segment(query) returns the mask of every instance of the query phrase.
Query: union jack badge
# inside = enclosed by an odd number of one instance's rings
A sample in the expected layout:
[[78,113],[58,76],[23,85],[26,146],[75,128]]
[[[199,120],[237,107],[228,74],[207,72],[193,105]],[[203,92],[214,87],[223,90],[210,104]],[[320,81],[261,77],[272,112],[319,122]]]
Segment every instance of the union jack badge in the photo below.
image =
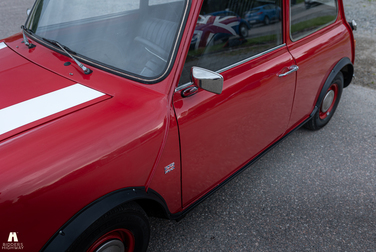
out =
[[164,168],[165,172],[166,175],[168,173],[175,169],[175,163],[174,162],[170,164]]

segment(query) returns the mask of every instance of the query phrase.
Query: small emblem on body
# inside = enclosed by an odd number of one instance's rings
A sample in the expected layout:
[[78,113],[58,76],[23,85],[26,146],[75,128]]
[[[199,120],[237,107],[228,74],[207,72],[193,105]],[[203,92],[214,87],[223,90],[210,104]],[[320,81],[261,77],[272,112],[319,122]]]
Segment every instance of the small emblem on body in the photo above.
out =
[[170,164],[164,168],[165,172],[166,175],[168,173],[175,169],[175,163],[174,162]]

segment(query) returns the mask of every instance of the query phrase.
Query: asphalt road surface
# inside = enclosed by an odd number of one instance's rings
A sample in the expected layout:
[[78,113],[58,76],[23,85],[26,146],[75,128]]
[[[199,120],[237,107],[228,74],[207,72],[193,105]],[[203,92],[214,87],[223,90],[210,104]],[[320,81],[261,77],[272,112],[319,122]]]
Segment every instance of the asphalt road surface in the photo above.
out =
[[[197,207],[179,222],[151,218],[152,234],[148,251],[332,251],[376,251],[376,94],[376,90],[358,86],[356,77],[351,85],[345,89],[337,111],[332,120],[325,128],[316,133],[300,128],[250,168],[244,172]],[[32,7],[33,0],[0,0],[0,37],[3,38],[19,31],[19,27],[26,18],[26,8]]]

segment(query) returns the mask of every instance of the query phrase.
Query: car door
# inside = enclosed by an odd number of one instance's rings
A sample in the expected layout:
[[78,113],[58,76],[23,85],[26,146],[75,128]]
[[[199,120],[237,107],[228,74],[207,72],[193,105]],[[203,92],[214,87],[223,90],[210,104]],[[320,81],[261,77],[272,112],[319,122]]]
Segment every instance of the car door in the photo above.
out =
[[[220,8],[211,1],[204,1],[200,14],[199,23],[196,27],[189,52],[186,59],[179,86],[175,91],[173,103],[179,127],[181,149],[182,171],[182,199],[184,208],[214,188],[264,150],[283,135],[286,130],[289,120],[293,101],[296,75],[293,60],[282,39],[282,23],[278,21],[267,28],[261,27],[250,30],[247,37],[241,37],[232,31],[231,24],[210,14],[227,9],[242,17],[251,7],[247,1],[235,6],[228,0]],[[200,89],[194,88],[190,82],[190,72],[192,66],[197,66],[220,73],[224,78],[223,91],[219,95]]]
[[287,46],[296,63],[299,67],[299,73],[297,77],[297,84],[294,103],[289,127],[294,127],[309,117],[313,110],[320,91],[325,81],[331,70],[341,58],[345,56],[352,58],[351,54],[352,52],[347,29],[340,19],[338,11],[338,4],[337,0],[329,0],[324,2],[314,1],[305,4],[304,2],[293,4],[290,0],[290,13],[289,18]]

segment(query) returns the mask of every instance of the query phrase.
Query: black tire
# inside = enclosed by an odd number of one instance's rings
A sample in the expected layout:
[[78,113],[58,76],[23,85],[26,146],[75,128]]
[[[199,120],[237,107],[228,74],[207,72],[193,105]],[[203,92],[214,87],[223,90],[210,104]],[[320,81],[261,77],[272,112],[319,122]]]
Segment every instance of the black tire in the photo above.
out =
[[243,23],[239,25],[239,34],[242,38],[246,38],[248,35],[248,28],[246,24]]
[[268,16],[265,16],[264,19],[264,23],[265,25],[269,25],[270,24],[270,20]]
[[77,238],[67,251],[73,252],[96,251],[100,251],[99,249],[105,245],[109,244],[113,246],[124,244],[124,251],[128,251],[143,252],[147,250],[150,236],[150,226],[148,217],[142,208],[137,203],[131,202],[130,203],[124,204],[117,207],[108,212],[96,221]]
[[[339,72],[334,79],[331,84],[326,90],[324,96],[320,102],[320,107],[312,118],[304,125],[306,129],[314,130],[318,130],[325,126],[331,119],[339,103],[342,93],[344,85],[344,78],[342,72]],[[331,97],[333,91],[333,101]],[[324,99],[326,101],[324,104]]]

